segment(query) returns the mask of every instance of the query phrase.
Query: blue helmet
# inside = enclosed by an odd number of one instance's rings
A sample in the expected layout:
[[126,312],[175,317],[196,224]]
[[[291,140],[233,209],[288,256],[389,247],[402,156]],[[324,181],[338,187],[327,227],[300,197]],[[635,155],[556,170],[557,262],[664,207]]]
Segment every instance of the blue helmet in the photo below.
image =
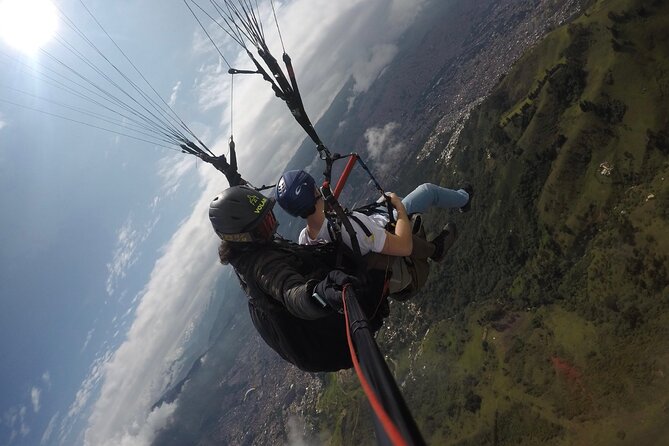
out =
[[315,194],[315,182],[314,178],[303,170],[292,170],[284,173],[280,178],[276,186],[276,195],[278,204],[288,213],[295,217],[299,216],[305,218],[315,211],[315,204],[317,200]]

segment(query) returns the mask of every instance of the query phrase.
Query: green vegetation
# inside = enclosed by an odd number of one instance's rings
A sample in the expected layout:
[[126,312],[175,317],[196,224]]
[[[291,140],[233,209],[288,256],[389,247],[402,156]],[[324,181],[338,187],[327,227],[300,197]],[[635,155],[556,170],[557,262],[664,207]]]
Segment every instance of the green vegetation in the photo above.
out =
[[[657,0],[614,0],[593,2],[584,15],[552,33],[517,63],[484,103],[471,116],[447,168],[436,153],[408,174],[424,181],[426,172],[432,172],[432,181],[453,184],[453,175],[474,185],[476,193],[472,211],[459,217],[460,236],[447,262],[435,266],[423,293],[410,304],[394,304],[391,320],[379,339],[428,444],[509,444],[669,444],[669,262],[669,2]],[[334,433],[332,444],[349,444],[371,440],[360,425],[371,426],[365,400],[355,389],[355,377],[347,372],[329,380],[320,403],[322,429]],[[427,217],[434,226],[449,217],[442,212]]]
[[323,415],[319,431],[326,431],[330,433],[329,444],[334,445],[342,445],[355,444],[361,437],[371,441],[373,429],[370,419],[363,413],[367,410],[364,406],[365,397],[363,391],[354,379],[354,373],[351,371],[335,374],[325,374],[325,390],[320,398],[317,411]]

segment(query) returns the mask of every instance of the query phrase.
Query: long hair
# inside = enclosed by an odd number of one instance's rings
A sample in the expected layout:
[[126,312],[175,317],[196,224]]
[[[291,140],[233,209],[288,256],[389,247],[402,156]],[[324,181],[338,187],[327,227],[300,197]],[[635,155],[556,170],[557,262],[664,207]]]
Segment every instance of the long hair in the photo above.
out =
[[234,256],[234,249],[231,243],[221,239],[218,249],[219,259],[221,264],[226,265],[230,263],[230,259]]

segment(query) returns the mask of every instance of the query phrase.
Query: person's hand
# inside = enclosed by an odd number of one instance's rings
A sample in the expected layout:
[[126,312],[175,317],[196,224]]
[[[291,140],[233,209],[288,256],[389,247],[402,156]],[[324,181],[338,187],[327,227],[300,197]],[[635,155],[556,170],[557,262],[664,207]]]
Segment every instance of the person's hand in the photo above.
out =
[[345,285],[349,285],[355,288],[360,286],[360,280],[356,277],[345,273],[339,270],[332,270],[325,279],[324,279],[315,286],[313,292],[314,296],[323,306],[327,305],[339,313],[343,312],[343,308],[342,291]]
[[396,208],[400,205],[402,204],[401,199],[397,194],[390,192],[392,193],[388,193],[387,195],[390,200],[391,204]]
[[390,201],[390,202],[393,207],[397,212],[398,217],[402,217],[402,216],[407,214],[406,208],[405,207],[401,200],[401,199],[397,194],[393,193],[387,193],[386,195]]

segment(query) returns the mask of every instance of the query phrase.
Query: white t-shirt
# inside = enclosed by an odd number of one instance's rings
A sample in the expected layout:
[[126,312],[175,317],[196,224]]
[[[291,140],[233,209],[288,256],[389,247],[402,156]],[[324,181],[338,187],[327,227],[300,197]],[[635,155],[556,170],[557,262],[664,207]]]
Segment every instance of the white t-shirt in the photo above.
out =
[[[349,219],[356,234],[362,256],[372,251],[380,253],[385,245],[386,235],[385,227],[389,220],[387,216],[382,214],[373,214],[370,216],[354,211],[353,214],[371,233],[370,237],[366,236],[365,232],[353,218]],[[298,240],[299,244],[306,245],[311,245],[332,242],[328,229],[328,221],[326,218],[315,239],[310,239],[306,226],[301,232]],[[351,247],[350,237],[344,227],[341,227],[342,240],[347,246]]]

